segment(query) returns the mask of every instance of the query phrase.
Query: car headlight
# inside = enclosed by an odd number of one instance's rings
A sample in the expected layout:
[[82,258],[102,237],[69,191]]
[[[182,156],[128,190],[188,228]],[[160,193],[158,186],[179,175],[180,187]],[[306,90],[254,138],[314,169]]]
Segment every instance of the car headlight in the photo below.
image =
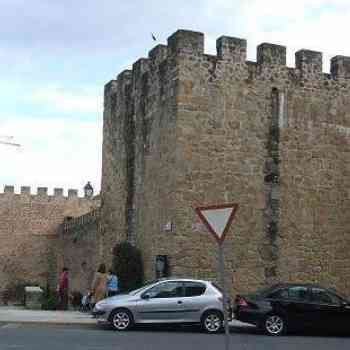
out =
[[98,309],[102,309],[108,304],[104,301],[99,301],[101,302],[96,303],[95,308]]

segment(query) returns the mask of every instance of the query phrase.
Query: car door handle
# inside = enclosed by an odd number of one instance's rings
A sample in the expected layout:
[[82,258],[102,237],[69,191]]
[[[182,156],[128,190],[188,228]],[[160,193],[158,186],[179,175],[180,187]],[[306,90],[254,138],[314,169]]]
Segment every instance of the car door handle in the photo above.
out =
[[178,303],[176,304],[180,304],[184,303],[180,300],[176,302]]

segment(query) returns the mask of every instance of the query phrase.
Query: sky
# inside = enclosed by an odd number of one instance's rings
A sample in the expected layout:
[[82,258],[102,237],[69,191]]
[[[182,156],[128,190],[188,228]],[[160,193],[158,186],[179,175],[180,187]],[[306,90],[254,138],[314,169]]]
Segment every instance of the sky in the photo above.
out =
[[[158,43],[166,44],[167,38],[178,29],[188,29],[205,33],[205,52],[215,55],[215,40],[222,35],[232,36],[247,39],[249,60],[255,61],[257,45],[263,42],[287,45],[287,65],[294,67],[294,51],[304,48],[323,52],[324,72],[329,72],[329,59],[336,55],[350,56],[350,43],[347,38],[350,15],[350,0],[344,0],[185,0],[170,1],[164,0],[130,1],[108,0],[0,0],[0,139],[21,143],[21,148],[0,145],[0,193],[5,185],[14,185],[17,193],[22,185],[30,185],[34,194],[38,186],[48,187],[50,195],[54,187],[71,188],[82,190],[87,181],[91,181],[96,193],[100,190],[102,158],[103,86],[121,71],[128,68],[140,57],[147,57],[148,51]],[[151,32],[157,37],[157,42],[152,41]]]

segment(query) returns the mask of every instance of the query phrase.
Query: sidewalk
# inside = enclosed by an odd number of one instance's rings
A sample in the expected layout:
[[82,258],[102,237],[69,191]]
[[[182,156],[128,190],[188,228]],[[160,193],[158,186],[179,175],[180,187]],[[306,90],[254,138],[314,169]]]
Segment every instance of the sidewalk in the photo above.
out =
[[91,315],[86,313],[82,313],[78,311],[57,311],[35,310],[28,310],[21,307],[0,307],[0,323],[25,323],[46,324],[69,325],[96,325],[96,319],[91,318]]
[[[23,323],[40,324],[63,325],[97,325],[96,319],[92,318],[90,314],[86,313],[82,313],[78,311],[57,311],[35,310],[27,310],[22,307],[18,307],[12,306],[11,307],[1,306],[0,309],[0,323]],[[230,327],[253,327],[253,326],[236,320],[230,321]]]

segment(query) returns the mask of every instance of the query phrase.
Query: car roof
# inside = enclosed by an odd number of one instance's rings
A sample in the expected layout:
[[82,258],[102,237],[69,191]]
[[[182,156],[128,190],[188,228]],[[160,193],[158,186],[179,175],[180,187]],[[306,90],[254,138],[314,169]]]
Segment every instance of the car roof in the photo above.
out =
[[185,277],[167,277],[165,278],[161,278],[156,281],[155,282],[155,283],[159,282],[170,281],[179,281],[192,282],[207,283],[211,283],[211,281],[206,280],[196,279]]
[[276,284],[271,286],[271,288],[278,288],[295,287],[299,286],[301,287],[314,288],[312,287],[316,288],[329,289],[333,289],[331,288],[322,286],[316,283],[278,283]]

